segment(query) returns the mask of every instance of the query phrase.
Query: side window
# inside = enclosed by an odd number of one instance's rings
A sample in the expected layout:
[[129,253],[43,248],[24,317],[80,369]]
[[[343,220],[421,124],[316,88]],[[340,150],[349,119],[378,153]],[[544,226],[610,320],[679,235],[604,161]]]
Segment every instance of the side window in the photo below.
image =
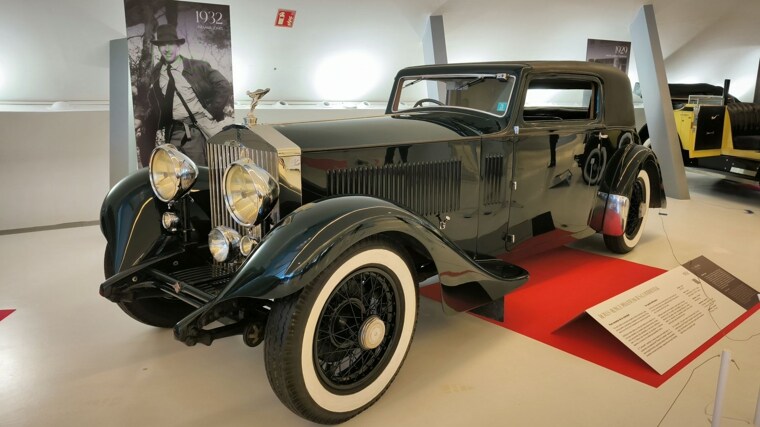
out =
[[598,115],[598,85],[597,81],[572,78],[537,78],[530,81],[527,91],[523,108],[523,121],[527,122],[576,120],[577,121],[594,121]]
[[513,83],[511,79],[506,81],[493,79],[486,79],[476,84],[472,84],[465,88],[462,87],[467,83],[459,83],[451,82],[447,83],[447,105],[456,106],[475,109],[497,115],[504,115],[507,110],[509,98],[511,96]]

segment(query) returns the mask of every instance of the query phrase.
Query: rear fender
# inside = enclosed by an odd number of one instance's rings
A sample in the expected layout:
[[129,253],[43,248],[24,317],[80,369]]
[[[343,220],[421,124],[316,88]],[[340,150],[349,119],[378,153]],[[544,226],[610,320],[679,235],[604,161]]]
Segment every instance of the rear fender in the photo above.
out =
[[611,158],[606,169],[597,194],[596,204],[591,214],[590,221],[591,227],[606,234],[615,235],[623,234],[620,228],[621,215],[624,219],[627,210],[627,199],[640,170],[645,169],[649,175],[652,192],[649,205],[650,208],[665,208],[667,204],[661,172],[655,153],[650,149],[639,144],[627,144],[616,151]]

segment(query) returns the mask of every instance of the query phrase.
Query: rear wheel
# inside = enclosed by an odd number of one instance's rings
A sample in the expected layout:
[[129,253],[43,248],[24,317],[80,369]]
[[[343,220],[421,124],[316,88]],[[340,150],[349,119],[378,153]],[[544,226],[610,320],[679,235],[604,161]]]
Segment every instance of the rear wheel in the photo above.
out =
[[266,327],[265,363],[270,384],[281,401],[296,414],[314,422],[332,424],[346,421],[372,405],[388,388],[402,365],[411,343],[417,318],[418,296],[413,274],[405,253],[383,240],[369,240],[357,244],[343,254],[311,283],[299,292],[274,302]]
[[618,253],[626,253],[631,251],[638,243],[642,235],[648,215],[651,192],[651,181],[648,173],[645,169],[641,169],[638,174],[636,179],[632,186],[629,196],[629,202],[630,204],[624,232],[621,236],[604,235],[604,241],[609,250]]
[[[151,326],[163,328],[171,328],[180,320],[190,314],[195,308],[181,301],[164,297],[139,298],[139,291],[132,302],[120,302],[116,304],[129,316],[138,321]],[[113,255],[109,245],[105,248],[104,261],[104,272],[106,279],[112,276],[116,273],[114,269]]]

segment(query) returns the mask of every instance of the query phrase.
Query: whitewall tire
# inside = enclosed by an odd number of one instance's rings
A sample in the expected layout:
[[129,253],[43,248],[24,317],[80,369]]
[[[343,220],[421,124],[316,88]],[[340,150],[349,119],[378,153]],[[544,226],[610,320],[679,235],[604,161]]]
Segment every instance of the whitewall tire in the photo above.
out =
[[372,405],[389,387],[402,365],[413,338],[418,310],[418,293],[413,273],[405,253],[384,240],[372,239],[358,243],[340,256],[323,272],[300,292],[274,302],[267,324],[265,358],[268,378],[273,389],[282,402],[298,415],[315,422],[332,424],[346,421]]
[[631,251],[639,242],[644,231],[649,212],[649,207],[651,196],[651,180],[646,169],[641,169],[638,174],[636,179],[632,186],[630,194],[628,195],[630,204],[624,232],[621,236],[616,236],[604,235],[604,240],[607,247],[612,251],[618,253],[626,253]]

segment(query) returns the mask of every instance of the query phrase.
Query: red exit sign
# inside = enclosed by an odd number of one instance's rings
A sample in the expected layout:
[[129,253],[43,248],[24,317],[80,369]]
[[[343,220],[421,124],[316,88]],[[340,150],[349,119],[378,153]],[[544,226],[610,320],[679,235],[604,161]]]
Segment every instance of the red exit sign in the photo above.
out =
[[296,14],[296,10],[289,10],[279,9],[276,16],[275,25],[277,27],[283,27],[292,28]]

